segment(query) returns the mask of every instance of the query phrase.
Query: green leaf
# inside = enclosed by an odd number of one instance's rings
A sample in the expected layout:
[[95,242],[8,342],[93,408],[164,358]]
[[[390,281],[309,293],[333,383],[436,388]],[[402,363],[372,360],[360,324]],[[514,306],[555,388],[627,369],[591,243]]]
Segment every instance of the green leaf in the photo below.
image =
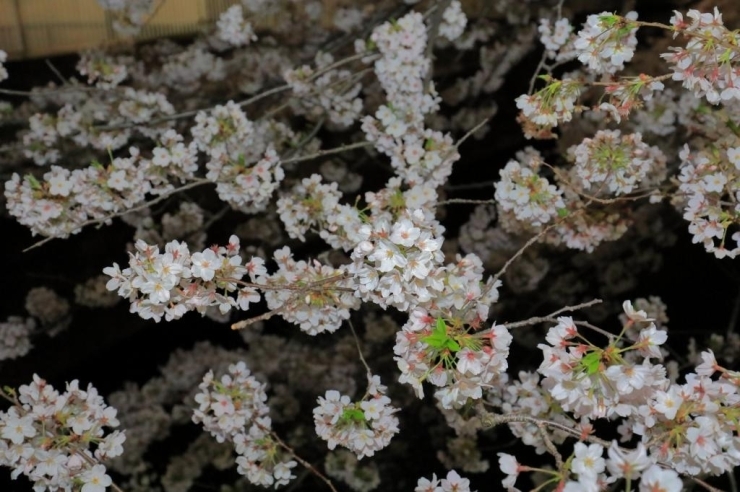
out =
[[586,355],[581,359],[580,363],[585,369],[587,374],[590,375],[594,374],[598,372],[601,361],[601,352],[591,352]]
[[461,350],[460,346],[455,340],[451,338],[447,338],[445,345],[445,347],[449,349],[452,352],[456,352]]
[[422,338],[421,340],[433,348],[440,351],[446,349],[453,353],[461,350],[460,344],[450,337],[447,332],[447,326],[444,320],[441,317],[436,319],[435,327],[431,335]]
[[365,421],[365,416],[363,411],[355,408],[345,408],[341,418],[346,421],[362,422]]
[[40,190],[42,187],[40,183],[33,175],[29,174],[28,174],[24,176],[25,180],[28,181],[28,182],[32,189],[36,190]]
[[426,343],[431,347],[435,349],[440,350],[445,347],[446,340],[446,336],[439,336],[437,333],[430,335],[421,339],[425,343]]

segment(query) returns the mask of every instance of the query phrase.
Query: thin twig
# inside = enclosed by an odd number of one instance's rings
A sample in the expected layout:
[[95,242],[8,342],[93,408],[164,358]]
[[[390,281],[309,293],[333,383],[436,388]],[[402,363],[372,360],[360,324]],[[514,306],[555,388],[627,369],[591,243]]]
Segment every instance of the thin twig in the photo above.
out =
[[730,491],[733,492],[738,492],[738,488],[736,479],[734,475],[734,473],[727,473],[730,485]]
[[433,50],[434,44],[439,33],[439,29],[442,21],[444,12],[448,9],[452,1],[453,0],[438,0],[431,18],[427,41],[425,57],[431,61],[423,82],[423,87],[428,87],[431,81],[433,69]]
[[363,355],[359,339],[352,322],[348,319],[348,324],[355,340],[359,356],[362,362],[366,369],[369,378],[373,374],[370,368]]
[[231,329],[235,331],[243,329],[251,325],[260,321],[265,321],[271,318],[290,305],[292,302],[290,303],[286,303],[279,307],[257,316],[240,321],[231,325]]
[[219,278],[219,280],[230,283],[235,283],[244,287],[248,287],[263,290],[288,290],[297,291],[303,294],[310,292],[332,290],[346,292],[355,292],[355,289],[347,287],[329,286],[326,285],[348,278],[343,274],[330,277],[313,282],[305,286],[299,286],[291,284],[276,285],[251,283],[231,278]]
[[573,321],[578,326],[583,326],[603,335],[608,338],[612,339],[616,337],[616,335],[596,326],[584,321]]
[[297,454],[294,449],[284,442],[280,438],[274,431],[264,428],[259,424],[255,424],[264,431],[267,431],[276,442],[292,456],[295,460],[320,479],[325,482],[332,492],[337,492],[337,490],[329,478],[320,472],[312,465]]
[[66,85],[69,84],[69,80],[64,77],[61,73],[53,64],[50,59],[45,59],[45,63],[50,69],[59,79],[62,83]]
[[555,459],[556,465],[558,471],[562,471],[564,468],[564,464],[562,456],[558,451],[556,447],[552,441],[549,436],[546,428],[544,424],[540,424],[538,427],[541,436],[544,442],[545,447],[548,451]]
[[696,477],[689,477],[705,489],[710,492],[723,492],[721,489],[714,487],[702,480]]
[[451,204],[495,204],[496,202],[494,199],[486,200],[464,199],[456,198],[440,201],[437,205],[441,206]]
[[536,81],[539,76],[540,72],[544,66],[547,59],[547,48],[543,52],[538,64],[534,71],[533,75],[530,80],[527,94],[532,95],[534,87]]
[[518,258],[532,245],[538,241],[547,233],[559,223],[555,223],[548,226],[528,240],[503,266],[498,272],[494,275],[492,284],[496,285],[495,284],[506,271],[511,264]]
[[350,150],[365,148],[373,146],[373,142],[357,142],[359,143],[350,144],[336,148],[321,150],[311,155],[292,158],[282,161],[282,164],[288,164],[298,162],[302,162],[311,160],[325,156],[339,153]]
[[522,321],[511,323],[503,323],[509,329],[532,325],[544,322],[555,321],[555,317],[562,313],[584,309],[603,302],[601,299],[594,299],[590,301],[576,305],[564,307],[545,316],[541,317],[533,317]]
[[[4,89],[0,89],[0,94],[14,95],[27,97],[38,96],[44,96],[48,94],[57,94],[73,92],[91,92],[104,90],[94,86],[90,87],[82,86],[66,86],[68,87],[63,87],[43,89],[39,89],[31,91]],[[115,88],[110,90],[115,90]]]
[[486,182],[473,183],[469,183],[457,185],[445,185],[444,188],[445,191],[460,191],[477,189],[486,188],[490,188],[494,186],[497,181],[484,181]]
[[207,222],[204,223],[203,227],[203,231],[207,231],[212,225],[223,217],[232,208],[228,205],[226,205],[217,212],[212,215]]
[[457,149],[469,138],[486,124],[495,116],[496,112],[494,112],[477,124],[472,128],[461,138],[455,144],[454,148]]

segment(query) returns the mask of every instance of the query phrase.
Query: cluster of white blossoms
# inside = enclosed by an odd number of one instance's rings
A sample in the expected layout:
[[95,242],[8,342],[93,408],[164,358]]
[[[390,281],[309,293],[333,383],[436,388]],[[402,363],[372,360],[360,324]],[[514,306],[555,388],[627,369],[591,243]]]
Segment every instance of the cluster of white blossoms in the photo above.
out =
[[629,21],[637,20],[637,13],[632,11],[621,17],[605,12],[594,15],[589,15],[583,29],[578,32],[574,47],[579,53],[578,60],[587,65],[589,69],[597,73],[613,74],[624,68],[624,63],[632,59],[637,43],[636,32],[638,27]]
[[454,470],[450,470],[445,478],[438,479],[435,473],[430,480],[423,477],[417,480],[417,485],[413,492],[471,492],[470,487],[470,480],[462,477]]
[[359,243],[366,239],[366,235],[360,231],[363,226],[378,221],[394,222],[405,209],[423,209],[433,207],[437,201],[437,194],[433,187],[426,184],[415,186],[403,191],[403,184],[400,178],[391,178],[383,189],[377,192],[367,191],[364,196],[367,207],[359,209],[357,205],[339,204],[342,195],[335,180],[328,185],[321,182],[321,176],[316,174],[304,179],[278,201],[278,211],[290,237],[294,237],[305,241],[305,235],[309,230],[318,231],[321,238],[334,248],[340,248],[348,252],[354,250]]
[[524,165],[514,160],[510,160],[500,172],[501,180],[495,183],[495,197],[499,213],[513,215],[516,220],[528,223],[535,227],[539,227],[558,217],[558,213],[566,207],[562,197],[562,191],[552,184],[545,178],[540,176],[530,167],[536,160]]
[[249,163],[242,153],[237,159],[232,158],[226,153],[215,156],[206,164],[208,171],[206,178],[216,183],[216,190],[220,198],[235,209],[251,213],[264,210],[284,177],[284,172],[281,166],[279,157],[273,147],[269,146],[262,158],[255,163]]
[[438,102],[435,91],[424,86],[424,80],[430,68],[431,60],[426,56],[427,34],[422,14],[418,12],[410,12],[394,22],[386,22],[375,28],[370,38],[371,43],[377,48],[382,56],[374,62],[374,71],[393,110],[398,111],[400,120],[397,124],[414,123],[423,115],[438,109]]
[[178,178],[181,182],[185,182],[194,178],[194,173],[198,170],[197,149],[195,142],[190,142],[187,146],[184,142],[184,137],[171,129],[163,133],[159,138],[159,145],[152,150],[152,157],[151,162],[155,169],[159,168],[159,172],[163,179],[165,187],[167,182],[166,178],[170,176]]
[[71,106],[67,105],[58,112],[56,117],[49,114],[37,113],[29,117],[29,131],[24,134],[23,139],[25,156],[33,160],[35,164],[41,166],[59,161],[60,153],[56,146],[60,136],[68,136],[78,129],[81,117],[78,113],[75,117],[67,117],[75,113]]
[[403,114],[386,106],[381,106],[374,117],[368,116],[363,119],[362,129],[368,141],[373,142],[376,149],[389,157],[396,172],[409,186],[421,185],[438,186],[444,183],[452,171],[452,165],[461,157],[450,135],[430,129],[424,129],[422,125],[409,126],[405,123]]
[[485,398],[490,405],[501,408],[501,414],[516,414],[524,416],[533,417],[533,421],[526,420],[511,422],[508,426],[513,435],[524,444],[533,448],[537,454],[545,453],[548,449],[536,421],[547,421],[563,425],[560,429],[556,427],[550,428],[549,437],[550,441],[555,444],[563,444],[570,435],[562,430],[573,427],[573,421],[571,417],[560,409],[548,393],[540,384],[540,376],[535,372],[520,371],[517,378],[509,380],[507,375],[503,374],[492,390],[486,393]]
[[[716,361],[712,351],[701,353],[703,362],[696,368],[696,373],[687,374],[685,384],[672,384],[662,374],[660,384],[656,385],[645,368],[635,372],[636,365],[616,381],[608,376],[609,368],[603,375],[611,380],[605,385],[619,385],[617,391],[624,391],[626,386],[653,385],[648,391],[641,391],[640,398],[629,403],[624,399],[616,405],[615,412],[610,418],[627,416],[618,428],[623,441],[630,441],[635,434],[642,438],[634,450],[626,450],[613,442],[608,451],[608,458],[603,460],[603,447],[597,444],[576,444],[570,470],[577,474],[580,485],[588,487],[570,489],[566,486],[565,490],[591,490],[595,483],[611,483],[620,478],[631,480],[641,477],[640,490],[651,490],[657,484],[662,486],[661,490],[683,491],[678,473],[694,476],[702,474],[721,475],[738,466],[740,454],[732,438],[737,411],[739,373],[722,368]],[[547,415],[535,412],[530,408],[553,407],[552,403],[540,396],[536,376],[527,402],[522,401],[515,407],[502,407],[505,412],[519,409],[537,417],[548,419]],[[504,483],[513,486],[519,472],[530,469],[519,464],[509,455],[500,454],[500,468],[509,475]],[[537,444],[542,452],[546,448],[536,441],[536,426],[528,424],[532,444]],[[599,384],[593,379],[593,392],[599,393],[605,384]],[[632,321],[639,320],[645,313],[631,311]],[[522,423],[510,424],[517,436],[522,429]],[[553,442],[561,442],[565,437],[562,432],[554,434]],[[570,425],[560,409],[554,415],[560,415],[560,423]],[[587,419],[583,429],[590,432],[592,428]],[[565,385],[567,390],[580,394],[575,387]],[[721,376],[718,381],[710,377],[718,372]],[[559,363],[565,367],[569,363],[561,359]],[[609,361],[601,360],[601,366],[608,365]],[[582,398],[581,394],[573,395],[572,399]]]
[[[562,476],[556,472],[550,472],[559,483],[561,490],[569,492],[597,491],[619,479],[625,479],[629,488],[633,480],[640,479],[638,492],[649,492],[659,490],[663,492],[680,492],[684,490],[683,482],[675,471],[654,464],[641,443],[634,451],[621,448],[614,442],[609,446],[607,459],[603,457],[604,447],[599,443],[587,444],[577,442],[569,459],[569,473]],[[508,476],[501,483],[509,490],[517,490],[515,484],[521,472],[537,471],[538,469],[520,464],[515,457],[506,453],[499,453],[499,468]],[[571,473],[577,477],[570,477]]]
[[[243,266],[239,252],[239,239],[232,234],[226,247],[215,247],[191,254],[186,244],[174,240],[167,244],[162,253],[157,246],[148,245],[142,240],[136,241],[136,253],[130,253],[129,267],[121,270],[116,262],[102,271],[111,278],[106,285],[108,290],[117,290],[118,294],[131,302],[130,310],[145,319],[152,319],[159,322],[164,315],[166,320],[178,319],[188,311],[195,310],[203,314],[211,306],[217,307],[221,313],[227,313],[233,306],[244,310],[248,309],[249,303],[259,301],[259,295],[241,280],[248,272],[252,281],[263,268],[263,260],[255,258]],[[236,299],[228,294],[239,292]]]
[[[492,405],[500,406],[504,416],[514,413],[533,417],[530,423],[523,419],[508,424],[515,435],[541,452],[548,450],[535,422],[548,420],[588,436],[593,430],[592,419],[622,420],[618,430],[624,443],[640,435],[636,449],[625,449],[612,442],[605,460],[602,445],[577,443],[564,471],[577,475],[577,480],[569,479],[569,473],[555,472],[567,490],[596,490],[599,484],[612,483],[618,479],[634,480],[641,478],[640,490],[684,490],[678,473],[694,476],[702,474],[721,475],[739,465],[740,453],[733,439],[733,422],[737,415],[739,373],[720,367],[711,351],[701,353],[702,362],[687,376],[685,384],[670,383],[664,367],[650,364],[649,359],[660,356],[659,346],[665,339],[665,332],[659,332],[644,311],[636,311],[629,302],[624,302],[626,325],[621,333],[630,333],[635,326],[640,326],[639,338],[626,347],[611,342],[608,348],[602,350],[586,341],[570,318],[562,318],[547,334],[549,345],[539,345],[545,355],[540,371],[546,374],[542,383],[535,374],[520,374],[520,380],[510,384],[501,383],[499,396],[488,395]],[[499,452],[499,466],[507,476],[503,485],[513,488],[520,472],[535,469],[519,464],[513,456]],[[550,441],[560,445],[569,435],[556,427],[551,430]],[[581,422],[574,427],[573,418],[564,410]]]
[[[238,236],[232,235],[227,246],[207,248],[201,252],[190,253],[187,244],[175,240],[167,243],[163,252],[141,240],[136,242],[136,253],[130,253],[129,267],[121,270],[117,263],[103,270],[110,278],[106,287],[132,302],[130,310],[145,319],[153,319],[158,322],[164,317],[168,321],[179,318],[189,311],[196,311],[204,315],[210,307],[217,308],[222,315],[234,308],[247,311],[251,305],[260,301],[262,290],[269,309],[313,336],[325,331],[335,332],[350,315],[350,310],[359,308],[359,304],[344,267],[337,269],[317,262],[294,261],[287,245],[273,254],[279,270],[268,276],[263,258],[255,257],[242,265]],[[247,274],[251,282],[242,281]]]
[[[163,94],[156,92],[151,92],[143,90],[138,90],[128,87],[124,91],[124,95],[125,99],[118,106],[118,111],[128,122],[140,124],[147,123],[159,116],[170,115],[176,113],[172,105]],[[138,131],[149,138],[156,139],[163,131],[168,132],[172,132],[175,130],[169,129],[163,130],[155,125],[151,129],[143,125],[137,128]]]
[[[731,232],[731,227],[740,225],[740,141],[733,137],[712,142],[711,146],[693,152],[687,143],[680,152],[681,165],[679,190],[683,195],[676,203],[683,206],[683,218],[689,222],[689,231],[693,236],[693,242],[703,244],[706,250],[719,258],[735,258],[740,252],[740,231]],[[735,241],[734,246],[729,241]]]
[[[422,381],[427,380],[439,388],[434,395],[445,409],[462,407],[470,399],[477,400],[483,397],[483,388],[488,386],[505,372],[508,366],[507,359],[512,338],[505,326],[495,325],[489,329],[478,329],[462,321],[460,317],[456,319],[445,319],[441,315],[435,318],[425,310],[417,309],[412,312],[409,320],[397,335],[394,348],[395,358],[402,373],[399,382],[411,384],[420,399],[424,395]],[[478,292],[468,290],[467,298],[472,300],[480,296],[480,286],[476,285]],[[473,304],[463,300],[458,310],[462,313]]]
[[380,384],[380,377],[368,374],[368,388],[366,394],[360,401],[352,402],[349,396],[341,395],[337,390],[328,390],[324,397],[317,397],[318,406],[313,411],[317,435],[328,442],[329,449],[333,450],[338,445],[348,448],[360,459],[366,456],[371,456],[388,445],[395,434],[399,431],[397,418],[394,414],[398,410],[390,405],[391,401],[385,394],[388,388]]
[[[276,312],[287,321],[299,325],[302,331],[310,335],[326,332],[335,332],[350,315],[350,311],[360,308],[360,302],[355,295],[351,279],[348,278],[346,267],[334,268],[328,265],[323,265],[317,260],[310,262],[293,260],[290,248],[286,246],[274,252],[274,259],[279,269],[270,276],[257,277],[256,282],[264,291],[264,296],[269,309]],[[252,295],[258,297],[255,291]]]
[[590,190],[594,188],[598,191],[607,191],[612,194],[619,195],[631,193],[651,172],[655,174],[664,174],[667,160],[658,147],[648,145],[642,141],[642,135],[638,133],[624,135],[618,130],[600,130],[591,138],[585,138],[579,145],[569,148],[569,157],[574,161],[576,173],[585,189]]
[[363,110],[363,102],[358,96],[362,88],[358,77],[349,70],[335,68],[331,68],[335,61],[331,54],[321,52],[316,55],[315,60],[316,70],[307,64],[295,69],[291,69],[284,72],[284,78],[291,88],[296,97],[292,105],[297,114],[307,115],[312,120],[319,121],[322,117],[326,116],[330,125],[339,128],[347,128],[358,120]]
[[291,191],[277,201],[277,211],[289,237],[305,241],[305,234],[311,229],[324,230],[323,223],[328,217],[332,216],[337,207],[342,194],[338,189],[337,183],[323,184],[321,175],[313,174],[293,187]]
[[616,210],[592,208],[587,208],[584,199],[580,199],[575,193],[566,188],[565,190],[566,202],[568,206],[567,220],[558,222],[553,229],[553,233],[545,236],[544,241],[554,245],[564,244],[569,248],[585,251],[591,253],[602,243],[619,239],[626,233],[632,223],[632,219]]
[[245,475],[251,483],[267,487],[272,486],[276,488],[290,482],[295,477],[290,470],[296,466],[297,462],[288,458],[280,451],[279,444],[272,436],[271,423],[267,402],[266,385],[260,382],[252,375],[244,362],[239,362],[228,367],[228,374],[223,374],[219,380],[215,379],[212,370],[205,375],[194,400],[200,405],[193,413],[193,422],[201,424],[219,442],[232,441],[238,455],[236,460],[238,473]]
[[624,305],[628,320],[627,324],[644,323],[637,339],[624,342],[619,338],[611,339],[608,348],[603,349],[588,342],[571,317],[560,317],[556,326],[550,328],[546,337],[547,344],[537,346],[544,352],[544,358],[538,370],[544,377],[541,384],[565,411],[571,412],[577,417],[601,418],[617,416],[626,417],[637,411],[637,406],[666,385],[666,369],[661,364],[653,364],[649,359],[661,359],[662,355],[659,348],[667,339],[666,331],[658,330],[643,311],[635,311],[627,300]]
[[[608,99],[593,110],[604,112],[617,123],[621,122],[623,117],[628,117],[632,111],[645,105],[650,103],[655,94],[660,94],[665,88],[664,84],[659,80],[641,74],[637,77],[625,79],[619,83],[612,85],[606,86],[604,92]],[[644,112],[636,112],[640,114],[644,116]]]
[[379,107],[374,117],[369,115],[362,119],[362,129],[368,141],[373,142],[377,150],[391,158],[391,163],[397,174],[409,185],[441,185],[451,173],[452,164],[460,157],[450,136],[424,127],[424,116],[439,109],[439,99],[432,83],[426,80],[431,63],[425,52],[427,40],[426,28],[421,13],[411,12],[394,23],[385,23],[375,29],[370,39],[380,52],[381,56],[374,64],[375,72],[387,97],[387,104]]
[[[701,474],[719,475],[730,472],[740,464],[740,450],[734,437],[740,400],[740,373],[726,369],[718,364],[712,351],[701,353],[702,362],[695,368],[695,373],[686,374],[684,384],[665,384],[662,389],[651,393],[648,399],[634,411],[623,425],[626,430],[625,439],[631,437],[632,433],[641,436],[641,441],[655,459],[680,473],[694,476]],[[711,379],[714,374],[719,374],[719,379]]]
[[201,151],[205,152],[212,158],[217,157],[222,153],[229,153],[233,149],[249,145],[254,137],[254,125],[238,105],[232,101],[228,101],[225,105],[217,105],[210,112],[200,111],[195,118],[196,125],[191,130],[193,140]]
[[[596,208],[588,206],[589,195],[585,194],[577,172],[579,168],[575,166],[565,172],[555,167],[554,185],[537,173],[546,165],[541,154],[533,149],[528,148],[516,154],[516,160],[511,160],[501,172],[501,181],[494,183],[498,214],[498,227],[488,232],[499,241],[504,233],[519,235],[541,232],[550,223],[551,231],[542,237],[541,241],[556,245],[563,244],[569,248],[592,252],[601,242],[618,240],[628,229],[631,219],[615,207]],[[656,151],[657,156],[642,181],[646,186],[655,185],[665,176],[665,159]],[[485,220],[481,217],[476,220]]]
[[334,248],[339,248],[349,251],[360,241],[359,228],[362,224],[361,213],[356,207],[338,203],[342,195],[338,188],[337,179],[333,179],[330,184],[323,184],[321,175],[314,174],[294,186],[290,192],[283,195],[278,201],[277,210],[289,236],[305,241],[305,235],[309,230],[318,231],[320,236]]
[[[83,102],[64,103],[56,113],[36,113],[28,117],[28,131],[23,133],[23,154],[40,166],[57,162],[60,157],[59,147],[62,142],[85,148],[89,147],[106,152],[122,148],[129,140],[132,134],[130,129],[123,128],[119,130],[104,131],[97,126],[102,124],[109,125],[122,124],[147,116],[151,117],[172,114],[175,110],[163,95],[128,89],[121,91],[96,91]],[[161,133],[157,127],[146,128],[139,126],[139,132],[153,138]],[[132,101],[124,100],[130,96]]]
[[443,229],[430,213],[419,209],[415,210],[403,209],[396,220],[392,222],[384,217],[374,218],[370,223],[362,225],[359,230],[360,241],[351,254],[353,262],[348,268],[353,277],[358,296],[364,301],[371,301],[383,307],[392,306],[402,311],[408,311],[411,306],[428,302],[438,297],[444,289],[444,279],[445,273],[441,267],[444,256],[441,250],[442,242],[441,234]]
[[81,227],[89,221],[107,221],[109,216],[134,207],[143,202],[147,194],[161,194],[172,186],[162,177],[163,173],[151,160],[142,158],[137,148],[130,147],[130,157],[115,157],[108,166],[95,162],[90,167],[71,170],[57,166],[51,166],[51,170],[44,174],[42,182],[30,175],[21,178],[16,172],[5,184],[5,194],[8,210],[20,223],[29,227],[33,234],[57,237],[66,237],[79,231]]
[[15,479],[22,474],[34,483],[35,490],[80,490],[87,492],[103,492],[112,482],[101,462],[122,455],[125,433],[120,431],[110,432],[106,429],[118,427],[117,412],[115,408],[107,406],[95,388],[90,385],[86,390],[80,389],[77,380],[68,383],[65,393],[60,393],[35,374],[32,384],[20,386],[17,393],[7,392],[16,403],[6,411],[0,411],[0,465],[14,468],[11,477]]
[[[521,112],[520,120],[525,126],[525,135],[529,138],[538,134],[538,128],[547,133],[551,127],[555,127],[561,122],[568,122],[572,120],[573,114],[578,109],[576,102],[582,91],[582,86],[580,82],[571,79],[557,80],[549,77],[545,79],[549,84],[531,95],[523,94],[515,99],[516,103]],[[526,125],[533,125],[535,129],[528,129]]]
[[226,10],[220,15],[216,25],[218,38],[223,41],[237,47],[244,46],[258,40],[251,23],[245,20],[243,10],[241,5],[234,5]]
[[690,39],[684,48],[670,47],[671,52],[660,55],[672,66],[673,72],[672,79],[680,82],[698,98],[705,98],[713,104],[735,99],[740,100],[740,76],[737,72],[740,54],[727,46],[736,46],[740,39],[738,32],[728,30],[724,25],[721,14],[715,6],[713,13],[702,13],[696,10],[689,10],[685,20],[681,13],[676,11],[670,22],[674,30],[674,37],[679,33]]

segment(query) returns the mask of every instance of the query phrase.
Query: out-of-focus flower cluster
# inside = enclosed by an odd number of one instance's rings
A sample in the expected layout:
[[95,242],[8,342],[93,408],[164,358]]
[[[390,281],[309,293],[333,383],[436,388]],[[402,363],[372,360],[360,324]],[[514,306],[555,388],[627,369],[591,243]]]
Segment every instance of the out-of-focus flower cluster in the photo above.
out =
[[291,87],[297,99],[293,106],[298,114],[305,114],[313,120],[320,120],[324,115],[335,128],[347,128],[359,119],[363,109],[363,103],[359,96],[362,86],[359,82],[359,78],[349,70],[333,68],[335,61],[333,56],[328,53],[318,53],[315,58],[316,69],[306,65],[299,68],[286,71],[284,77]]

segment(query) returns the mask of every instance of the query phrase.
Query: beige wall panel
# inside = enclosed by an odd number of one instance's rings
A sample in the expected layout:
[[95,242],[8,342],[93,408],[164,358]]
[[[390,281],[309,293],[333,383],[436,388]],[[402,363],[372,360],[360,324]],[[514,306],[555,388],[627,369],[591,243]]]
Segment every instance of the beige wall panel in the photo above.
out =
[[0,0],[0,49],[4,50],[12,57],[17,54],[23,52],[24,48],[22,34],[18,20],[18,12],[16,8],[16,2],[13,0]]

